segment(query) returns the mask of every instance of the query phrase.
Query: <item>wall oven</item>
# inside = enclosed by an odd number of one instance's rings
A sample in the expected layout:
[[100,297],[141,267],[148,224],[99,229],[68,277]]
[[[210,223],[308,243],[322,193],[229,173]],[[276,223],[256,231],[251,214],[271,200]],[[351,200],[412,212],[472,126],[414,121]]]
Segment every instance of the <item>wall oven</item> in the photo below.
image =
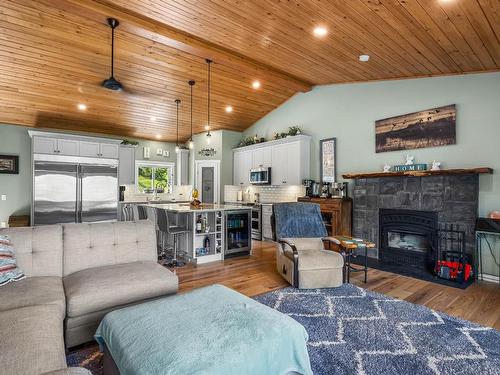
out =
[[250,171],[249,180],[250,184],[255,185],[270,185],[271,183],[271,169],[270,167],[268,168],[259,168],[251,169]]

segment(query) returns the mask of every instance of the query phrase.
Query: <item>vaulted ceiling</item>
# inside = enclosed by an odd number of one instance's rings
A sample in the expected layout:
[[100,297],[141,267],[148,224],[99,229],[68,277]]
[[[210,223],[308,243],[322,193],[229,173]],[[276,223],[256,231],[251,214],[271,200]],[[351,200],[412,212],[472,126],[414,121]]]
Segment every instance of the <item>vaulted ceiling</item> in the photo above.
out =
[[[334,1],[300,0],[295,1],[261,0],[2,0],[0,9],[0,122],[36,127],[86,131],[116,135],[176,141],[175,98],[181,98],[180,123],[180,140],[190,137],[188,80],[194,79],[194,133],[202,132],[207,121],[207,103],[206,58],[213,59],[211,124],[213,129],[243,130],[297,92],[308,91],[314,85],[429,76],[500,70],[500,0],[364,0]],[[121,22],[116,31],[115,76],[126,88],[120,93],[101,88],[101,81],[109,76],[111,31],[106,22],[106,17],[115,17]],[[318,25],[329,30],[324,37],[318,38],[311,32]],[[357,57],[362,54],[371,55],[368,62],[360,62]],[[257,91],[251,87],[255,79],[263,84]],[[78,111],[77,104],[86,104],[86,111]],[[227,105],[233,106],[233,113],[224,112]]]

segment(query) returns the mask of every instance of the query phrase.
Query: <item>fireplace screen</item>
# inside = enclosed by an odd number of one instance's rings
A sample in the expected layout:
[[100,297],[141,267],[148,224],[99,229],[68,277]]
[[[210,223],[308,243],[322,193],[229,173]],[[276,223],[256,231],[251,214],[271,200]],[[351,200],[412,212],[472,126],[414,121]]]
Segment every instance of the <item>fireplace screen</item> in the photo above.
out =
[[392,248],[415,251],[420,252],[427,252],[430,246],[429,240],[426,236],[417,234],[400,232],[394,231],[388,231],[387,235],[388,237],[388,246]]

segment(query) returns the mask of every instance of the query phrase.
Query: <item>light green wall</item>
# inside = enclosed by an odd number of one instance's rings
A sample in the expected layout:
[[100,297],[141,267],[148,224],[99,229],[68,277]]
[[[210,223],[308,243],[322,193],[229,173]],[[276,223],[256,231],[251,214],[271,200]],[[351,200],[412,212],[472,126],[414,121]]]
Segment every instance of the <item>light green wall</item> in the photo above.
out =
[[[407,153],[415,156],[417,162],[430,163],[435,159],[441,161],[444,168],[491,167],[495,170],[494,175],[481,175],[480,181],[479,213],[482,217],[494,209],[500,209],[500,72],[443,77],[351,84],[317,86],[311,92],[296,95],[245,131],[245,135],[259,135],[271,139],[274,132],[286,130],[290,126],[299,125],[304,133],[312,136],[311,167],[312,178],[319,179],[319,139],[337,137],[337,176],[340,180],[343,173],[380,171],[385,163],[402,164]],[[375,120],[442,106],[448,104],[457,104],[457,144],[451,146],[375,154]],[[497,275],[498,271],[489,256],[485,261],[485,272]],[[500,246],[496,244],[497,255]]]
[[[219,130],[211,132],[212,136],[209,145],[207,141],[206,133],[197,134],[193,136],[194,146],[190,156],[190,183],[194,185],[194,178],[195,160],[220,160],[220,202],[222,202],[224,198],[224,185],[232,185],[232,175],[233,163],[232,150],[238,143],[242,136],[242,133],[228,130]],[[213,156],[209,156],[199,155],[199,151],[206,148],[214,148],[217,153]]]
[[31,174],[31,143],[27,132],[27,128],[23,127],[4,125],[0,125],[0,154],[4,154],[19,155],[19,174],[0,174],[0,194],[7,194],[7,201],[0,201],[0,222],[7,222],[10,215],[30,214],[30,207],[32,191]]
[[[7,222],[10,215],[19,214],[30,214],[32,184],[31,169],[31,140],[28,134],[29,128],[19,126],[0,124],[0,154],[8,154],[19,155],[20,169],[19,175],[0,174],[0,194],[7,194],[7,201],[0,201],[0,222]],[[171,143],[127,138],[140,142],[136,149],[136,160],[143,160],[143,147],[151,147],[150,161],[163,161],[176,162],[175,144]],[[156,156],[157,147],[170,152],[170,157]],[[89,135],[93,135],[86,133],[73,133],[71,134]],[[103,137],[102,135],[98,135],[92,134],[98,137]]]
[[[348,172],[366,172],[379,171],[385,163],[393,164],[404,164],[404,157],[408,153],[415,156],[417,162],[431,163],[435,159],[441,161],[444,168],[477,167],[485,166],[495,168],[495,174],[480,177],[480,214],[484,215],[493,209],[500,209],[500,73],[488,73],[445,77],[352,84],[319,86],[308,93],[296,95],[245,131],[245,135],[262,135],[271,139],[274,132],[284,130],[291,125],[299,125],[304,133],[312,136],[311,153],[311,177],[319,179],[319,139],[337,137],[337,178]],[[381,153],[375,153],[375,120],[445,105],[457,104],[457,144],[451,146]]]

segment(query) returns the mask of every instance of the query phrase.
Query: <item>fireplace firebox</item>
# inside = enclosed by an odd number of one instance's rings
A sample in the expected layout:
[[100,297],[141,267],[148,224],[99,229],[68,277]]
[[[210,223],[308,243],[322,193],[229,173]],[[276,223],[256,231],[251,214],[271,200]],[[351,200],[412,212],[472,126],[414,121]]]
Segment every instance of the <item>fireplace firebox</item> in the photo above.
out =
[[432,274],[437,259],[438,231],[438,217],[436,212],[400,209],[379,209],[379,236],[380,240],[379,253],[379,259],[383,264],[392,268],[398,268],[402,273],[411,274],[417,276],[423,273]]

